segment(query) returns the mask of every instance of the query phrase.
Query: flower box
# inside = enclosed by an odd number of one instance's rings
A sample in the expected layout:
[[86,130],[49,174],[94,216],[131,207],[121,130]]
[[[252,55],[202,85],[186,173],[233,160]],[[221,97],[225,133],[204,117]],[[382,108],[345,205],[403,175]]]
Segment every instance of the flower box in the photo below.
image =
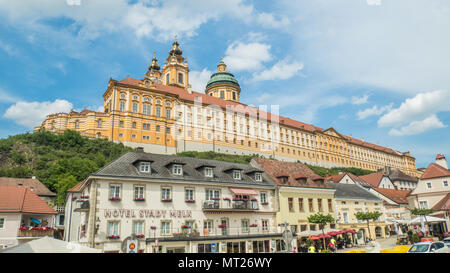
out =
[[141,197],[142,198],[134,198],[134,201],[145,201],[145,198]]
[[107,238],[110,239],[118,239],[121,237],[118,235],[108,235]]
[[195,203],[195,200],[185,200],[187,204],[188,203]]
[[249,199],[237,198],[233,198],[233,201],[242,201],[247,202],[248,200]]
[[89,196],[87,195],[83,195],[85,196],[80,196],[81,199],[89,199]]
[[136,235],[136,238],[143,238],[146,236],[143,234],[140,234]]
[[165,202],[172,202],[172,199],[170,198],[165,198],[167,199],[163,199],[160,201]]
[[226,197],[224,198],[223,199],[223,200],[228,201],[230,201],[230,198]]
[[191,228],[191,227],[187,225],[183,225],[182,227],[183,229],[187,229]]
[[217,226],[220,228],[226,228],[226,225],[221,224]]
[[270,203],[266,202],[264,202],[260,204],[264,205],[268,205]]
[[252,198],[251,201],[257,201],[257,199],[256,198]]
[[220,198],[212,198],[210,199],[215,201],[220,200]]
[[109,200],[112,201],[119,201],[122,199],[119,197],[110,197]]
[[250,227],[257,227],[259,225],[255,224],[251,224]]
[[150,229],[155,230],[156,228],[156,226],[150,226]]

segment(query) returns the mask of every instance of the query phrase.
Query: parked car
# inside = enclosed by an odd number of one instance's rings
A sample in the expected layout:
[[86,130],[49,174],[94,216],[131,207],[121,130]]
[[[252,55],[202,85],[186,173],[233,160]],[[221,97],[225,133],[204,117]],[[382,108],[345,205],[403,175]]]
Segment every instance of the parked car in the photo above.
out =
[[450,236],[445,238],[444,237],[443,241],[445,245],[449,248],[450,248]]
[[441,241],[425,241],[427,242],[422,242],[416,243],[409,249],[407,253],[450,253],[450,248],[446,247],[446,245]]

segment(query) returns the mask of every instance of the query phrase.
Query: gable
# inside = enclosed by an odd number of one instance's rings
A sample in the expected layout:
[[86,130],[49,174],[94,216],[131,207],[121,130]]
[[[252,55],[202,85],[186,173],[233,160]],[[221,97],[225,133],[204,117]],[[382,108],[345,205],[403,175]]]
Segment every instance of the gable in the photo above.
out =
[[340,138],[344,139],[344,137],[340,134],[333,128],[330,128],[323,131],[324,134]]
[[347,184],[356,184],[356,182],[347,174],[341,179],[340,183]]
[[384,176],[381,180],[379,186],[380,188],[384,188],[393,189],[395,188],[393,183],[392,182],[389,178],[390,177]]

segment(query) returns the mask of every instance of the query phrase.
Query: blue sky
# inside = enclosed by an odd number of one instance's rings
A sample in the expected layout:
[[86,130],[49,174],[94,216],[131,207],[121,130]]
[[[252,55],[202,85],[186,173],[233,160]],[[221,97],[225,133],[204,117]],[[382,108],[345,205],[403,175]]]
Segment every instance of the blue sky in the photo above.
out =
[[409,151],[415,156],[417,167],[426,167],[439,152],[450,156],[450,76],[450,36],[450,2],[443,0],[354,0],[276,1],[136,0],[132,1],[118,0],[0,0],[0,138],[33,130],[33,126],[39,125],[48,113],[87,108],[97,110],[102,108],[102,96],[110,77],[119,80],[128,76],[142,78],[155,51],[161,65],[167,56],[175,34],[178,38],[191,70],[190,77],[194,90],[201,92],[222,56],[241,84],[241,102],[256,105],[280,105],[280,114],[324,128],[333,127],[341,133],[402,151]]

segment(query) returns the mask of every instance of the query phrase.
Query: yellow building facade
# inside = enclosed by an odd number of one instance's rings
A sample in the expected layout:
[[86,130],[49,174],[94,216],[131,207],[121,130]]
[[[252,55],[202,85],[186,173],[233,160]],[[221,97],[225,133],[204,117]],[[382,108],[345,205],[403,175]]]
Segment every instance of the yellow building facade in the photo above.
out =
[[35,131],[43,129],[58,133],[68,129],[75,130],[88,137],[101,137],[133,147],[141,146],[148,152],[171,154],[188,150],[203,151],[211,151],[234,154],[259,154],[287,161],[300,161],[310,164],[327,167],[355,167],[374,171],[387,166],[397,168],[410,175],[417,176],[414,158],[408,152],[402,153],[389,148],[373,144],[347,136],[342,135],[332,128],[324,129],[274,114],[277,108],[272,108],[270,112],[240,103],[240,86],[234,75],[228,72],[225,63],[219,62],[217,72],[212,75],[203,93],[193,91],[189,82],[189,67],[176,40],[161,70],[155,56],[143,79],[126,78],[120,81],[110,79],[104,95],[104,112],[87,111],[50,114]]

